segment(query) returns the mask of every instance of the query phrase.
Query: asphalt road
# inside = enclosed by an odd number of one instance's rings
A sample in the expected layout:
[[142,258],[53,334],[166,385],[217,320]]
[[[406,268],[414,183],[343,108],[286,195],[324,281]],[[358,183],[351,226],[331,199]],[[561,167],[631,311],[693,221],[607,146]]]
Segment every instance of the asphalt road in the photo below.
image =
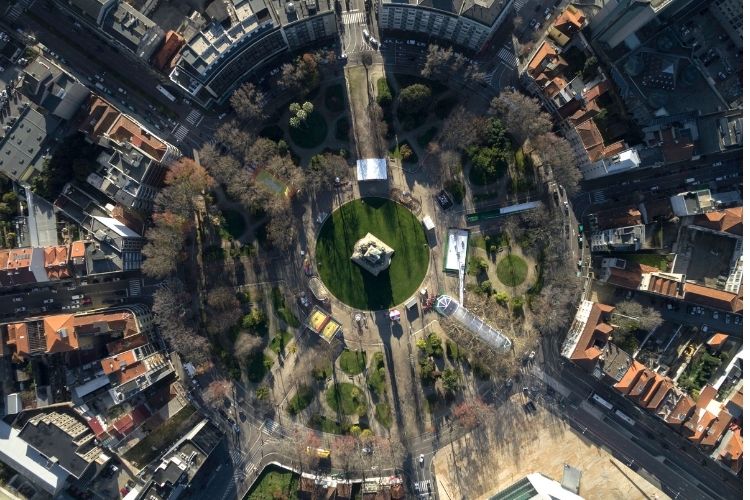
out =
[[[146,280],[137,273],[127,272],[104,277],[88,278],[85,285],[71,280],[25,285],[0,294],[0,321],[9,322],[22,319],[30,315],[39,314],[71,312],[75,313],[93,309],[139,303],[150,302],[150,296],[158,285],[150,280]],[[84,295],[84,299],[73,301],[72,296]],[[64,308],[75,304],[79,306],[71,309]]]
[[[646,198],[663,198],[705,185],[712,185],[723,190],[738,189],[741,181],[741,160],[737,151],[718,157],[724,159],[720,160],[715,156],[697,161],[651,169],[643,169],[583,182],[581,193],[572,199],[574,210],[579,219],[591,212],[613,205],[636,201],[635,196]],[[690,186],[685,182],[689,178],[694,178],[697,184]],[[721,165],[713,166],[716,161],[722,161]],[[717,182],[716,177],[728,177]],[[652,187],[658,187],[657,193],[652,191]]]

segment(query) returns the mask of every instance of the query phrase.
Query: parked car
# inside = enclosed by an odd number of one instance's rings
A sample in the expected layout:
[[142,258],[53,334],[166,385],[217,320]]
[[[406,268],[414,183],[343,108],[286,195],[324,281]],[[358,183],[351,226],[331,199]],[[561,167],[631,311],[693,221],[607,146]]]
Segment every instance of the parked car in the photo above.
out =
[[443,210],[447,210],[453,206],[453,203],[450,198],[448,194],[445,190],[441,190],[436,196],[436,199],[438,203]]
[[23,301],[23,297],[17,296],[19,297],[15,297],[11,300],[14,302],[19,302]]

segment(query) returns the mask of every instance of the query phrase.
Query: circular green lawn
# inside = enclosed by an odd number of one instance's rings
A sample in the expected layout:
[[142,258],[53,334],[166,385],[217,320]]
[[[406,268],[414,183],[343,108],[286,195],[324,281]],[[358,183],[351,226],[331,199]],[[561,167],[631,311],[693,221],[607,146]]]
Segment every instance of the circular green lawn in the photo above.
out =
[[[318,235],[316,254],[318,273],[329,291],[337,298],[351,307],[366,310],[381,310],[404,302],[418,289],[427,271],[429,254],[426,237],[420,222],[409,210],[393,201],[381,198],[364,198],[347,203],[334,212],[324,223]],[[375,276],[351,261],[354,244],[369,232],[394,249],[390,267]]]
[[515,287],[523,283],[526,278],[528,270],[527,265],[524,259],[516,255],[508,255],[500,260],[497,265],[497,275],[500,281],[505,285],[511,287]]
[[328,130],[325,118],[317,111],[313,111],[308,117],[303,124],[296,128],[289,125],[289,133],[292,141],[298,146],[309,149],[317,147],[324,142],[327,136]]

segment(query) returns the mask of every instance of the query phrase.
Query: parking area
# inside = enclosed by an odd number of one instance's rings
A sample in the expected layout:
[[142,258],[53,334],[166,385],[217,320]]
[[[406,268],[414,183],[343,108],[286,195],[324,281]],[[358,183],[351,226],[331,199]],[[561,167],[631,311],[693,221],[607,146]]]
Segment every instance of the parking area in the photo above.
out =
[[708,286],[716,287],[718,278],[729,273],[732,257],[736,244],[736,239],[701,231],[687,231],[688,245],[692,247],[692,251],[686,274],[687,280],[703,282]]
[[693,56],[695,61],[713,81],[717,89],[724,99],[733,107],[741,106],[742,83],[741,78],[742,50],[735,45],[712,14],[707,9],[700,14],[675,25],[674,29],[678,34],[682,43],[693,48]]
[[515,0],[513,5],[516,11],[514,21],[515,33],[521,43],[526,43],[540,39],[541,33],[560,12],[563,2],[560,0]]

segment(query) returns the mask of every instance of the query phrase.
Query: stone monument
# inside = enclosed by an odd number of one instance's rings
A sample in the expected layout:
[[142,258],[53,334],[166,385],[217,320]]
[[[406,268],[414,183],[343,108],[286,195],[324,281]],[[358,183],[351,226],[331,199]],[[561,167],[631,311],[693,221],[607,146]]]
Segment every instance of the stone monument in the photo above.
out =
[[394,250],[369,232],[364,237],[357,241],[354,246],[354,252],[351,257],[354,262],[362,267],[375,276],[389,267]]

